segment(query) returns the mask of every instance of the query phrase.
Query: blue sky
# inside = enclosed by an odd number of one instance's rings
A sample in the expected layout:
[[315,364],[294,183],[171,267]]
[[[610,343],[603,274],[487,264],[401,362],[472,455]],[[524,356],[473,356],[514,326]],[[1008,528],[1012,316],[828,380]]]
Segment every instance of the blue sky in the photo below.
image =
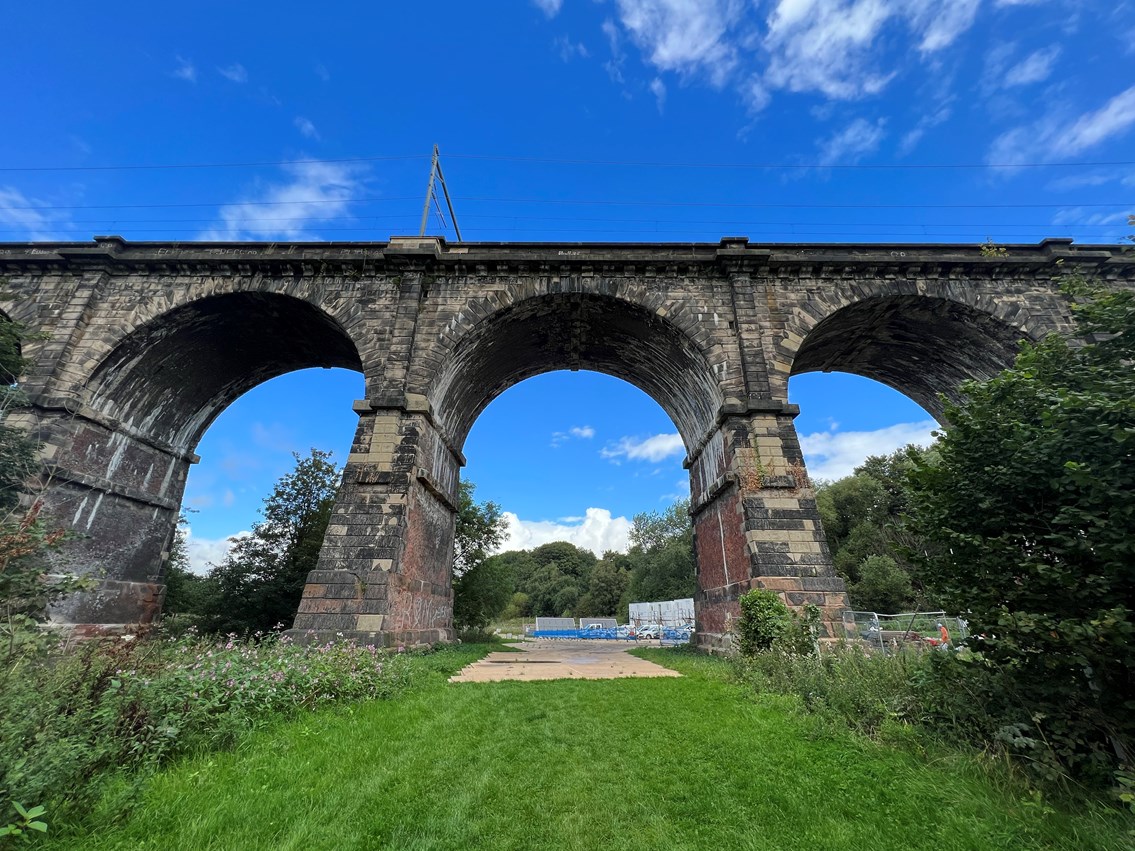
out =
[[[0,134],[0,240],[77,239],[114,232],[130,239],[376,239],[417,232],[431,145],[438,143],[464,236],[471,240],[715,241],[728,234],[758,241],[1034,242],[1049,235],[1112,243],[1124,236],[1135,197],[1135,3],[1016,0],[517,0],[497,3],[357,4],[199,3],[179,8],[136,3],[16,5],[6,10],[0,73],[8,132]],[[478,493],[510,510],[512,542],[523,546],[562,536],[592,547],[622,546],[633,513],[661,508],[685,487],[672,425],[654,403],[632,387],[602,376],[556,373],[527,381],[500,396],[478,420],[465,450]],[[270,484],[290,466],[290,452],[324,446],[343,458],[355,426],[349,403],[362,392],[357,375],[322,371],[292,374],[257,388],[222,414],[202,442],[187,493],[198,562],[219,556],[226,536],[249,527]],[[926,413],[889,390],[852,377],[796,377],[790,392],[803,409],[798,424],[813,475],[840,476],[864,456],[929,434]],[[428,230],[453,237],[452,229],[433,218]]]

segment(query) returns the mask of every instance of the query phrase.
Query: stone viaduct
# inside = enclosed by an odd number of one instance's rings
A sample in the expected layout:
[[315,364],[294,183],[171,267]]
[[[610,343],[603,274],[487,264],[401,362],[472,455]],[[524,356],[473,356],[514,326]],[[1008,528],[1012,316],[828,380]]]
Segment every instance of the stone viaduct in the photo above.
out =
[[266,379],[304,367],[346,367],[364,374],[367,397],[354,403],[359,422],[317,569],[310,574],[294,629],[351,635],[368,642],[422,644],[452,639],[451,569],[456,491],[465,438],[480,412],[501,392],[528,377],[556,369],[593,370],[622,378],[650,394],[671,417],[686,446],[698,564],[697,631],[703,645],[720,639],[740,594],[752,587],[775,589],[793,606],[814,601],[835,621],[847,601],[844,585],[833,572],[787,399],[789,376],[817,370],[853,372],[889,384],[941,418],[940,393],[950,398],[964,379],[988,377],[1012,362],[1019,341],[1068,328],[1069,313],[1057,279],[1075,267],[1122,287],[1135,286],[1135,259],[1113,247],[1072,247],[1070,239],[1009,247],[987,257],[977,246],[764,244],[729,237],[716,244],[448,244],[440,238],[396,237],[385,243],[129,243],[118,237],[98,237],[89,243],[0,244],[0,275],[7,280],[7,313],[39,335],[26,351],[34,364],[23,381],[33,406],[20,416],[43,443],[42,492],[47,512],[78,533],[54,558],[56,568],[98,576],[98,590],[74,596],[55,612],[57,620],[91,631],[149,621],[161,610],[163,568],[195,447],[212,420],[234,399]]

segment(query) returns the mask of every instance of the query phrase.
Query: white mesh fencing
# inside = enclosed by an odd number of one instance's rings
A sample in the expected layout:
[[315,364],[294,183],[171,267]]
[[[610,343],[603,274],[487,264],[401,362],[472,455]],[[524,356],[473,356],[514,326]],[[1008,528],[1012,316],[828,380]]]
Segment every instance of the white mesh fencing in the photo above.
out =
[[631,603],[629,609],[630,622],[636,625],[657,624],[664,626],[675,627],[694,623],[694,607],[692,597],[664,602]]

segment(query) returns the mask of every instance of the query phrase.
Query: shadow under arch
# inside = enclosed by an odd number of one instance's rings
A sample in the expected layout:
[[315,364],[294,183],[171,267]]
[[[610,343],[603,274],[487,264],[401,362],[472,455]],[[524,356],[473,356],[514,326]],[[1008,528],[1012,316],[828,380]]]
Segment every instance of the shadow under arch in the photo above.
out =
[[191,451],[211,422],[230,403],[255,386],[285,373],[312,367],[339,367],[363,372],[359,351],[344,328],[324,311],[302,299],[276,293],[246,292],[210,296],[182,305],[146,323],[119,342],[94,372],[87,385],[87,402],[92,409],[178,451]]
[[806,335],[793,360],[790,376],[811,372],[846,372],[874,379],[910,397],[941,423],[945,409],[939,394],[956,401],[960,384],[967,379],[986,380],[1013,364],[1021,342],[1031,338],[1026,331],[988,313],[954,300],[918,295],[878,295],[839,308],[816,324]]
[[461,448],[474,422],[487,405],[508,388],[530,377],[560,369],[596,371],[627,381],[654,399],[674,422],[688,450],[697,445],[711,427],[724,399],[716,373],[699,346],[671,322],[644,307],[610,296],[576,293],[538,295],[504,308],[481,321],[455,345],[426,394],[441,429],[457,448]]
[[302,299],[277,293],[247,292],[207,296],[153,317],[117,342],[84,384],[79,410],[51,420],[51,443],[67,448],[51,457],[51,487],[46,493],[45,510],[81,533],[49,555],[53,570],[98,576],[96,590],[73,594],[53,609],[53,617],[78,629],[117,629],[126,624],[150,622],[161,611],[164,569],[195,447],[211,422],[237,397],[269,379],[307,367],[339,367],[363,372],[360,354],[345,329],[322,309]]

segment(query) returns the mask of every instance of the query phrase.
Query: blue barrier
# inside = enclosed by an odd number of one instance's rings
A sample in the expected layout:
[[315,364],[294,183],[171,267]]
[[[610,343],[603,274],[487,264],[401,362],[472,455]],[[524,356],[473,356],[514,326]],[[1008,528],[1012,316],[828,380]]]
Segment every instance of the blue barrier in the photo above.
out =
[[[545,630],[535,630],[530,635],[537,638],[599,639],[635,641],[637,636],[629,634],[622,628],[603,629]],[[691,637],[690,631],[680,628],[664,627],[661,632],[661,638],[662,642],[687,643]]]

